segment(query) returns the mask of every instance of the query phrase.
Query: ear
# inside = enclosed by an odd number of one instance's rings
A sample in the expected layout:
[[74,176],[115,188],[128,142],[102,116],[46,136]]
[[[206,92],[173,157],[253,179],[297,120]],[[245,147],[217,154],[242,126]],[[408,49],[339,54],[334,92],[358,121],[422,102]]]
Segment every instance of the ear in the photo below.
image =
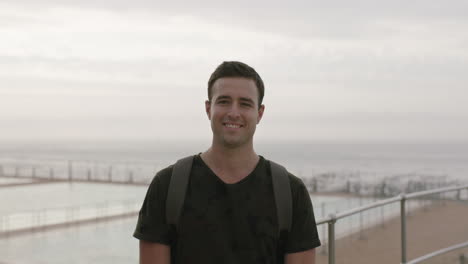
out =
[[205,103],[205,110],[207,115],[210,121],[211,119],[211,102],[208,100],[206,100]]
[[263,116],[264,110],[265,110],[265,106],[262,104],[258,110],[258,113],[257,124],[259,123]]

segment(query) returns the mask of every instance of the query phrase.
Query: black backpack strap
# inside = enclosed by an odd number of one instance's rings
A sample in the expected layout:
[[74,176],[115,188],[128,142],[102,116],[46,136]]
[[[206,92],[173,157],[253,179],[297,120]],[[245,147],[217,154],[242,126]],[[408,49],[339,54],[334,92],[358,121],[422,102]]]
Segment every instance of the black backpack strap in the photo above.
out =
[[286,169],[282,166],[274,162],[270,161],[270,165],[272,174],[272,179],[274,195],[277,209],[279,227],[280,232],[284,230],[290,231],[292,223],[292,195],[290,187],[290,183],[288,173]]
[[188,183],[193,161],[194,156],[190,156],[181,159],[176,162],[173,169],[168,190],[168,193],[166,201],[166,220],[168,224],[172,224],[177,226],[178,222],[183,206],[185,198]]

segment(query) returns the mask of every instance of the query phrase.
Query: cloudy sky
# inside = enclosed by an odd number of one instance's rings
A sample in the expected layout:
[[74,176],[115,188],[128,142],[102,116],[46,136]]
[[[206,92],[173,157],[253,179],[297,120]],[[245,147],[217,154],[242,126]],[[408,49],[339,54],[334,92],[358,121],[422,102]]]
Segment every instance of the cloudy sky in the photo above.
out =
[[29,141],[77,139],[92,140],[116,139],[169,140],[179,138],[205,140],[211,137],[209,123],[204,112],[207,79],[216,66],[225,60],[241,60],[253,66],[263,78],[266,86],[265,115],[258,129],[257,138],[268,140],[284,139],[315,140],[468,141],[468,2],[464,0],[442,1],[435,0],[351,1],[229,1],[199,1],[49,0],[3,0],[0,5],[0,141]]

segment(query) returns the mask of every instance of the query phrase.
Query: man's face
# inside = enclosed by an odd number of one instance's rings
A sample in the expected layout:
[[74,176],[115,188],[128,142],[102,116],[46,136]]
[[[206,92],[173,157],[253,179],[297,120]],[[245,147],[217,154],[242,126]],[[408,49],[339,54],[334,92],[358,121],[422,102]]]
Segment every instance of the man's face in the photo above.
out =
[[239,147],[252,142],[253,136],[257,125],[261,119],[264,111],[264,106],[258,107],[258,92],[254,81],[249,79],[237,77],[219,78],[213,85],[212,90],[212,96],[211,101],[206,101],[205,104],[207,114],[210,120],[214,139],[214,143],[219,144],[231,148]]

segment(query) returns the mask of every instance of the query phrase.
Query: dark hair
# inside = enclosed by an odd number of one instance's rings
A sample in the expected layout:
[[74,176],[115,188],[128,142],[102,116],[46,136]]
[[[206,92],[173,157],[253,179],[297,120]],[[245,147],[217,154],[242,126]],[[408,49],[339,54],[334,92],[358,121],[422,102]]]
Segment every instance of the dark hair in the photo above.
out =
[[211,102],[212,96],[212,88],[214,83],[219,79],[225,77],[240,77],[250,79],[254,81],[256,85],[258,93],[258,106],[260,107],[262,103],[264,95],[264,84],[261,78],[255,69],[244,63],[236,61],[225,61],[216,68],[216,69],[211,75],[208,82],[208,98]]

